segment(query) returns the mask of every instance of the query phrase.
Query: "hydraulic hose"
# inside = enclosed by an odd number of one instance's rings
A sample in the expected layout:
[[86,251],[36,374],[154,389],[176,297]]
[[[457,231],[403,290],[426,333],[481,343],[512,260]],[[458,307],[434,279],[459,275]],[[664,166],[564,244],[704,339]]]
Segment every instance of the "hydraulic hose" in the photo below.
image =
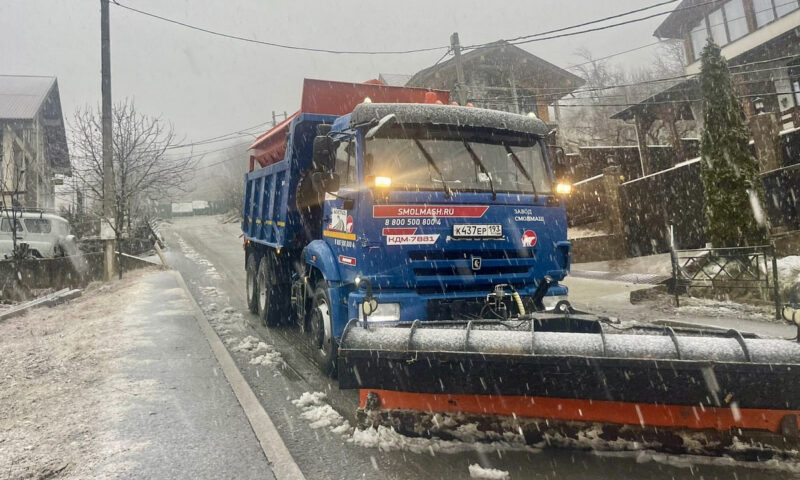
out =
[[509,285],[512,291],[512,297],[514,300],[516,304],[519,311],[519,316],[524,316],[526,313],[521,297],[513,286]]

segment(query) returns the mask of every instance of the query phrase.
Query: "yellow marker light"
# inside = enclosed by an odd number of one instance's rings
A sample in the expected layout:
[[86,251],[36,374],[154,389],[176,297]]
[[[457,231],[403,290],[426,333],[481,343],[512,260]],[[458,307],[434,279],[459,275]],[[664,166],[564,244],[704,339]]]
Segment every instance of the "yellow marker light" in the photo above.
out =
[[371,104],[372,102],[371,98],[369,97],[365,97],[363,101],[363,103],[367,104]]
[[391,178],[389,177],[380,176],[376,176],[374,182],[375,187],[383,188],[387,188],[391,186]]
[[571,193],[572,189],[572,185],[567,183],[558,183],[556,186],[556,193],[560,195],[568,195]]

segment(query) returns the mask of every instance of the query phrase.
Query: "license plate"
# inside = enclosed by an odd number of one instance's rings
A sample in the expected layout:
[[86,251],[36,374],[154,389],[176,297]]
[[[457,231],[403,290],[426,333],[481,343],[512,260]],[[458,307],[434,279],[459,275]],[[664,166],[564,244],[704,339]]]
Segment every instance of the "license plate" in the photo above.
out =
[[502,237],[503,233],[501,224],[455,224],[453,227],[453,237],[459,238],[488,238]]

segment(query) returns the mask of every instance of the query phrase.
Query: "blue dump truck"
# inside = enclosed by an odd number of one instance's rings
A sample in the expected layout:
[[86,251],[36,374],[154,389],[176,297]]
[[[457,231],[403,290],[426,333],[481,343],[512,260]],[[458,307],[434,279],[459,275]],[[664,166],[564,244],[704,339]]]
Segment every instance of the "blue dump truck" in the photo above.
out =
[[335,368],[339,340],[349,320],[367,317],[373,322],[472,319],[503,312],[490,312],[485,298],[500,287],[498,303],[507,312],[522,306],[525,311],[538,311],[566,300],[567,288],[559,284],[569,271],[571,246],[566,240],[566,217],[563,202],[557,198],[544,140],[550,128],[536,117],[435,103],[437,98],[431,103],[377,103],[391,92],[394,99],[412,99],[413,93],[430,93],[420,89],[342,84],[324,94],[331,98],[359,89],[364,94],[347,114],[335,115],[301,112],[277,128],[287,145],[283,159],[247,174],[242,227],[246,237],[247,298],[252,312],[257,312],[268,326],[288,321],[308,331],[322,369],[331,373]]
[[[571,268],[563,194],[570,189],[555,182],[545,141],[550,127],[535,117],[448,104],[448,92],[386,86],[305,80],[301,109],[254,142],[242,213],[248,307],[269,327],[300,329],[323,373],[338,376],[339,388],[360,390],[359,417],[366,426],[382,423],[413,434],[453,436],[446,429],[464,421],[476,422],[481,428],[518,432],[530,443],[571,444],[582,427],[601,430],[603,439],[681,452],[717,453],[731,446],[738,454],[799,447],[800,383],[800,343],[762,338],[738,332],[639,325],[622,328],[606,318],[575,311],[566,300],[567,288],[561,283]],[[442,422],[443,414],[457,420]]]

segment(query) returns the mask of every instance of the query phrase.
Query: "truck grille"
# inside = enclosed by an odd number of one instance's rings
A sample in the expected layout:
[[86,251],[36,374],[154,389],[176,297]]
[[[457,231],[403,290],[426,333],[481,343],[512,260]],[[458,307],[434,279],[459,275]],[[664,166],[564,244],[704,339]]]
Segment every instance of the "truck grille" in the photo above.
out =
[[[466,284],[477,285],[486,285],[496,283],[514,283],[523,282],[529,275],[535,263],[535,258],[529,250],[470,250],[448,251],[435,250],[437,251],[417,251],[409,252],[409,262],[419,287],[427,286],[433,283],[440,284],[444,281],[452,280]],[[472,257],[481,257],[481,269],[473,270],[471,262]]]

